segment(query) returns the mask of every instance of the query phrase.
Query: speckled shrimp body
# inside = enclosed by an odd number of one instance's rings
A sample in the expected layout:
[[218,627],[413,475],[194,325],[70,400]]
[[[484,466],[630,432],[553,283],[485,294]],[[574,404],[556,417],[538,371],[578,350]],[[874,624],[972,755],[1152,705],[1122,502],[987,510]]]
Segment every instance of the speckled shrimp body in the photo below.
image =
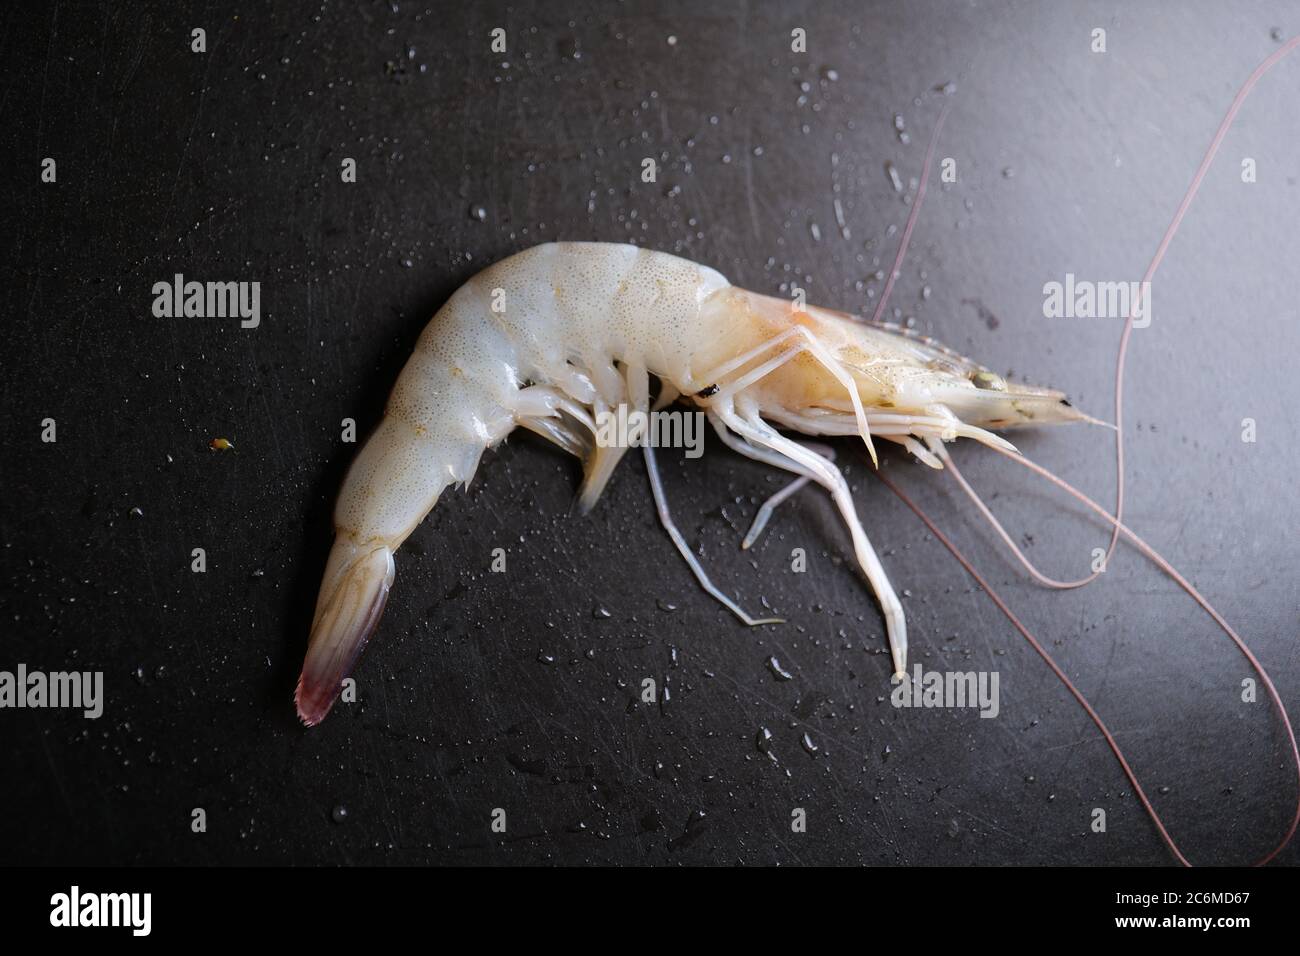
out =
[[[521,425],[579,457],[585,466],[580,505],[592,508],[627,448],[599,440],[597,420],[620,407],[650,412],[651,376],[661,383],[655,409],[680,398],[703,410],[723,441],[738,451],[828,489],[851,532],[855,555],[883,610],[895,671],[904,671],[907,646],[904,613],[856,514],[845,479],[824,454],[777,431],[775,425],[807,435],[859,435],[873,452],[872,437],[899,442],[936,468],[935,442],[965,437],[1007,446],[986,428],[1084,419],[1057,391],[1005,384],[996,374],[927,339],[815,307],[795,308],[791,303],[734,288],[718,271],[674,256],[622,244],[556,243],[533,247],[481,271],[456,292],[425,329],[394,388],[381,423],[352,465],[336,503],[334,543],[326,567],[296,700],[299,717],[310,726],[322,721],[378,623],[394,577],[394,553],[450,485],[471,480],[482,453]],[[650,446],[644,448],[660,518],[704,587],[748,623],[758,624],[713,587],[671,522]]]

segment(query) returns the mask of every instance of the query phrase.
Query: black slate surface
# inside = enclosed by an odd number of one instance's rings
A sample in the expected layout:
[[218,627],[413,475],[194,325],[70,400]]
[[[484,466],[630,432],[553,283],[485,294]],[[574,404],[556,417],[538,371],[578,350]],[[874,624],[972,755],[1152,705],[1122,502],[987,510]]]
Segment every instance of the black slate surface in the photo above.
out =
[[[1138,279],[1238,84],[1300,24],[1293,3],[429,4],[10,4],[0,12],[4,178],[0,668],[103,670],[108,702],[99,721],[62,711],[0,710],[0,840],[9,863],[573,863],[1164,864],[1171,859],[1094,727],[991,603],[845,442],[839,448],[863,517],[908,608],[914,659],[930,669],[997,670],[1002,713],[891,708],[881,616],[847,558],[848,540],[824,494],[805,490],[780,510],[760,547],[737,548],[758,503],[783,480],[710,440],[702,460],[660,454],[677,518],[717,580],[749,608],[773,607],[789,624],[748,631],[700,591],[655,520],[642,463],[629,457],[593,515],[574,514],[577,464],[527,436],[488,454],[469,493],[449,493],[402,550],[389,610],[357,673],[361,699],[310,732],[296,725],[291,698],[330,535],[329,508],[356,447],[339,441],[342,418],[370,429],[421,328],[452,291],[481,267],[534,243],[562,238],[633,242],[706,262],[746,287],[858,312],[870,310],[909,208],[886,167],[911,185],[942,104],[952,106],[938,154],[957,160],[956,184],[933,183],[893,300],[900,319],[1003,372],[1066,389],[1083,408],[1110,419],[1118,321],[1043,319],[1042,285],[1070,273],[1099,280]],[[1300,685],[1295,578],[1296,221],[1300,220],[1300,132],[1293,121],[1300,59],[1267,76],[1243,111],[1155,282],[1153,324],[1135,333],[1128,375],[1128,520],[1206,593],[1252,645],[1291,704]],[[1273,846],[1293,813],[1296,786],[1281,724],[1267,703],[1240,701],[1249,666],[1183,592],[1127,547],[1093,587],[1057,594],[1026,580],[951,481],[888,449],[884,466],[957,540],[1108,720],[1181,846],[1195,862],[1247,862]],[[958,460],[1035,560],[1060,577],[1084,573],[1106,530],[1039,480],[978,447],[959,446]],[[263,322],[153,318],[151,286],[175,275],[261,282]],[[1016,436],[1027,454],[1109,503],[1115,474],[1108,432],[1077,426]],[[661,706],[638,702],[646,676],[672,691]],[[508,551],[508,574],[486,571],[495,547]],[[808,549],[808,573],[789,572],[793,547]],[[807,29],[808,53],[790,52],[792,28]],[[358,160],[357,183],[339,182],[344,157]],[[507,810],[507,834],[489,832],[492,809]],[[1089,52],[1093,27],[1107,30],[1107,53]],[[207,29],[207,53],[190,52],[192,28]],[[40,182],[42,158],[57,159],[57,183]],[[645,156],[659,161],[657,183],[639,180]],[[489,51],[492,28],[506,29],[507,53]],[[190,572],[193,548],[207,549],[207,573]],[[1095,807],[1107,810],[1107,833],[1089,832]],[[1242,158],[1256,159],[1258,182],[1241,182]],[[40,442],[44,418],[57,420],[57,444]],[[792,809],[807,810],[807,833],[791,832]],[[193,809],[206,810],[207,833],[191,832]],[[1243,418],[1257,422],[1258,441],[1241,441]],[[755,744],[766,728],[774,763]]]

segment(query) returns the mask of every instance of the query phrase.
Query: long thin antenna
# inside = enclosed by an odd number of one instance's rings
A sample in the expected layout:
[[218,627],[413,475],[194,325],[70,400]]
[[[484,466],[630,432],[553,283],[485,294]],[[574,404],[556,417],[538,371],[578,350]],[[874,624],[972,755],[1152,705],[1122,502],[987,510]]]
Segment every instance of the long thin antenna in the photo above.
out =
[[950,104],[945,104],[936,123],[928,145],[918,186],[918,191],[909,214],[895,259],[888,276],[880,299],[870,320],[871,324],[878,324],[890,297],[902,263],[909,246],[911,236],[925,196],[933,158],[941,131],[950,108]]
[[[1288,713],[1267,671],[1227,621],[1174,567],[1122,523],[1124,496],[1123,377],[1135,313],[1140,309],[1143,292],[1153,278],[1239,110],[1260,79],[1280,61],[1300,45],[1300,35],[1296,35],[1262,61],[1242,85],[1221,122],[1151,260],[1124,323],[1117,354],[1115,386],[1116,494],[1114,516],[1073,486],[1019,454],[995,449],[1055,484],[1096,512],[1112,525],[1111,537],[1098,572],[1075,582],[1058,581],[1040,573],[1014,543],[1000,523],[961,474],[941,445],[937,450],[956,479],[1019,560],[1036,579],[1052,588],[1078,588],[1095,579],[1107,565],[1122,533],[1193,598],[1214,619],[1258,673],[1283,720],[1297,774],[1297,804],[1292,820],[1281,842],[1255,865],[1266,865],[1286,847],[1300,826],[1300,750]],[[876,469],[872,472],[917,515],[973,577],[1041,657],[1099,728],[1170,850],[1184,867],[1191,865],[1175,844],[1104,722],[1046,651],[941,530],[891,481]],[[920,185],[889,278],[871,321],[879,322],[906,252],[921,205],[936,143],[948,109],[945,105],[928,146]]]

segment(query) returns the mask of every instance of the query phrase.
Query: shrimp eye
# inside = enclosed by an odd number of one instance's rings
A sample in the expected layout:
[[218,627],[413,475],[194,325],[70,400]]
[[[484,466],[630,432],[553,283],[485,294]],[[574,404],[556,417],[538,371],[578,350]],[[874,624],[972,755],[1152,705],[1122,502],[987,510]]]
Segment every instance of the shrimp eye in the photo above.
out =
[[1007,387],[1005,381],[995,373],[985,370],[973,373],[970,377],[970,380],[975,387],[979,389],[999,391],[1006,391]]
[[703,398],[707,398],[717,394],[720,389],[717,384],[712,384],[696,393],[697,397]]

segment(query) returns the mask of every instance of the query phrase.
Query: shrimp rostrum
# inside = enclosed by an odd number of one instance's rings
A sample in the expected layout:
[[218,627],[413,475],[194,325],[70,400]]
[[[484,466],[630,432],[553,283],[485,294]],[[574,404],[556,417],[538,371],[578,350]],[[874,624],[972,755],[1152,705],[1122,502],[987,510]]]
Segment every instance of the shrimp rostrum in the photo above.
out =
[[[825,455],[783,433],[861,437],[874,461],[876,438],[900,443],[933,468],[942,466],[942,443],[964,437],[1010,450],[1009,443],[989,430],[1021,425],[1089,420],[1057,391],[1015,384],[929,339],[886,325],[733,287],[717,270],[674,256],[623,244],[557,243],[533,247],[481,271],[458,290],[425,328],[389,399],[383,419],[350,468],[335,509],[335,536],[315,611],[309,646],[295,697],[299,716],[309,726],[323,720],[379,621],[395,574],[394,553],[450,485],[471,480],[483,452],[522,426],[581,458],[585,475],[578,499],[584,511],[593,507],[626,449],[599,440],[598,420],[621,407],[646,413],[679,399],[701,409],[728,447],[826,488],[850,531],[855,557],[881,607],[895,673],[906,670],[907,636],[904,611],[862,524],[843,475]],[[644,448],[659,515],[702,584],[747,623],[757,624],[711,584],[671,522],[650,446]],[[651,377],[660,383],[652,408]]]

